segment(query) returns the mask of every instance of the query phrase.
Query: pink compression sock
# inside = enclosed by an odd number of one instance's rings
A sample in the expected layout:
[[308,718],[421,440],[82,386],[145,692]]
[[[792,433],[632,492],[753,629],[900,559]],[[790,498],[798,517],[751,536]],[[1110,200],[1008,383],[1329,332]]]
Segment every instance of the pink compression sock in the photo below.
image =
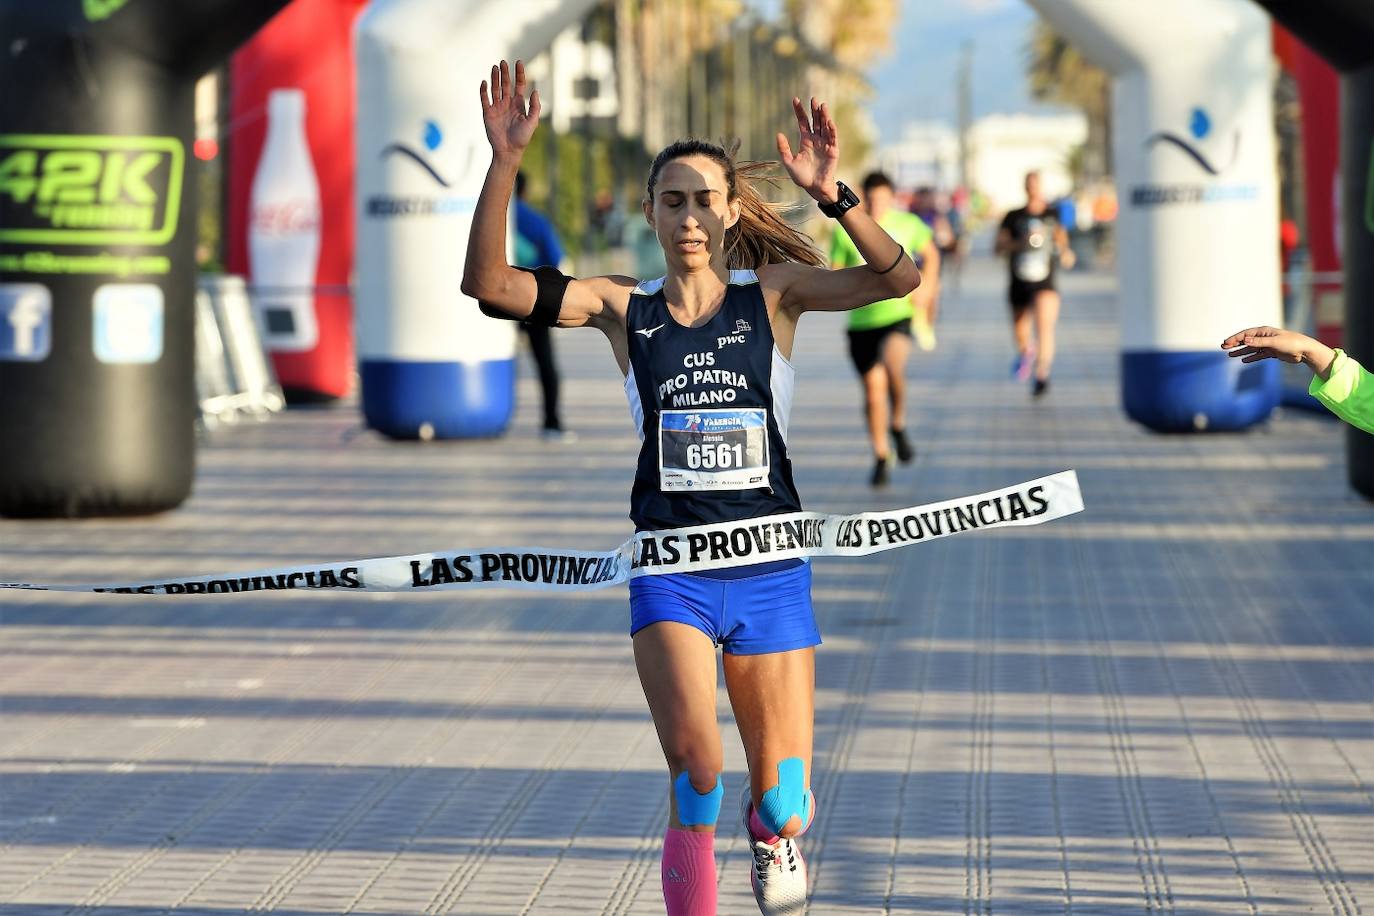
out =
[[780,837],[762,823],[755,807],[751,803],[749,814],[749,832],[754,840],[762,841],[770,845],[775,844]]
[[714,854],[714,834],[669,828],[665,833],[661,869],[662,887],[668,916],[717,916],[717,875]]

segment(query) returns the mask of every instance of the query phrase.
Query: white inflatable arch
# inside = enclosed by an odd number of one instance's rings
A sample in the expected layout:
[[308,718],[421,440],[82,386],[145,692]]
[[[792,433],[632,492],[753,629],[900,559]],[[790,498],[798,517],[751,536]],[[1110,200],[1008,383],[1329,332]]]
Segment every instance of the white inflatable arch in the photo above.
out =
[[478,86],[499,59],[529,58],[550,45],[557,33],[586,14],[596,0],[374,0],[357,24],[357,190],[356,327],[364,416],[368,425],[394,438],[495,436],[505,429],[513,412],[515,325],[483,316],[459,288],[473,211],[490,159],[478,102]]
[[1121,311],[1121,377],[1123,405],[1129,417],[1155,430],[1241,429],[1263,420],[1278,401],[1278,366],[1270,360],[1245,367],[1219,350],[1220,341],[1240,327],[1281,323],[1277,169],[1272,109],[1269,17],[1249,0],[1027,0],[1058,32],[1114,77],[1114,159],[1120,205],[1117,248]]

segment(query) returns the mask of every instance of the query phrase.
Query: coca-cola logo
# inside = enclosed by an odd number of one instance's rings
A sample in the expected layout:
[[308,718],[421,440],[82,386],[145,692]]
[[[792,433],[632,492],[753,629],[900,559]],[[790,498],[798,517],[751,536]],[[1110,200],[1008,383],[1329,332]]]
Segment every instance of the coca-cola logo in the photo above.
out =
[[317,203],[306,199],[293,199],[258,205],[251,208],[250,219],[252,231],[269,235],[284,235],[315,231],[319,229],[321,218],[320,209]]

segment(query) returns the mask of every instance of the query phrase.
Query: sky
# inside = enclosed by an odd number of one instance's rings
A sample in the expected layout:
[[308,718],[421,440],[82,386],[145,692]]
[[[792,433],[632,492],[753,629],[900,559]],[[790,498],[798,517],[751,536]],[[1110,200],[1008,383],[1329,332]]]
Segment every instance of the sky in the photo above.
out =
[[973,39],[972,114],[974,119],[990,113],[1014,113],[1052,110],[1031,101],[1025,77],[1026,46],[1036,14],[1023,0],[901,0],[902,15],[897,25],[891,51],[867,74],[875,86],[875,97],[868,106],[880,131],[881,144],[899,140],[905,122],[941,120],[953,126],[957,119],[956,85],[961,44],[966,40]]

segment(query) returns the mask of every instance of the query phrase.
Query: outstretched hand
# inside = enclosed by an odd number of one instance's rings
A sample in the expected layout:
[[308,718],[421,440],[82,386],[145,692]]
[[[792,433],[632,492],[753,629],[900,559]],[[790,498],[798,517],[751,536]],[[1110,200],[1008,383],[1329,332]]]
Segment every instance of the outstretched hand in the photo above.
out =
[[1237,332],[1222,342],[1221,347],[1230,351],[1227,356],[1241,358],[1242,362],[1249,363],[1271,358],[1293,364],[1306,362],[1319,375],[1325,378],[1336,353],[1319,341],[1297,332],[1266,326],[1259,326]]
[[481,82],[480,93],[485,132],[495,154],[522,152],[529,143],[537,126],[541,107],[537,89],[532,92],[527,105],[525,68],[522,61],[515,62],[513,83],[511,69],[503,59],[499,65],[492,67],[490,87],[487,81]]
[[777,147],[784,167],[795,184],[819,202],[832,203],[839,198],[835,175],[839,157],[839,142],[838,131],[826,105],[811,98],[809,114],[799,98],[794,97],[793,104],[798,124],[800,138],[798,151],[794,155],[785,133],[777,133]]

